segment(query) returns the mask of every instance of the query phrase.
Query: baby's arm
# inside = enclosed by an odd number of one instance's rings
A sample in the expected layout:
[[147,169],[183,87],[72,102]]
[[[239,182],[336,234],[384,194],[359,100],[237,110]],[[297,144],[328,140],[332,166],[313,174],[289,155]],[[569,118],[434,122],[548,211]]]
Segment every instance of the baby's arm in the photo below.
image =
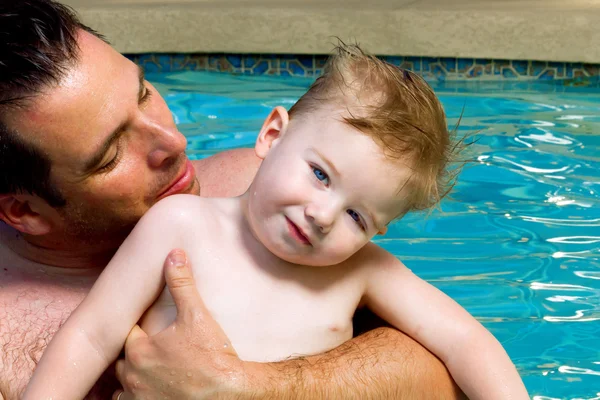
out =
[[122,245],[96,282],[91,291],[54,337],[44,353],[25,392],[25,400],[56,399],[82,399],[102,373],[118,356],[131,329],[161,292],[164,286],[163,261],[171,249],[181,247],[188,222],[194,220],[188,216],[191,201],[200,201],[196,196],[181,195],[170,197],[160,202],[149,210]]
[[450,298],[434,287],[417,277],[393,256],[377,246],[370,244],[359,255],[359,262],[367,264],[367,283],[363,303],[391,324],[415,339],[437,356],[444,362],[457,384],[471,400],[483,399],[488,400],[529,399],[527,392],[516,369],[501,345],[492,335],[465,310]]

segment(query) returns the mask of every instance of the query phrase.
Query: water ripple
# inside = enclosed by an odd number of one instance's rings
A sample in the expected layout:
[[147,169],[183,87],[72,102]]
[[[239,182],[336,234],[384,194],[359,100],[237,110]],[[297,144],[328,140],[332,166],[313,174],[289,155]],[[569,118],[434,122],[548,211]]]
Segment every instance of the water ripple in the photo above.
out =
[[[461,174],[454,192],[431,214],[414,213],[391,225],[386,236],[376,241],[402,260],[408,267],[455,299],[485,325],[502,343],[518,368],[533,400],[573,399],[600,400],[600,259],[600,92],[598,87],[568,87],[549,82],[443,82],[434,86],[444,105],[451,127],[463,116],[457,132],[475,136],[465,158],[471,160]],[[202,158],[223,150],[242,146],[251,147],[263,120],[275,105],[291,106],[310,84],[312,80],[237,76],[204,73],[185,72],[174,74],[147,75],[166,98],[179,128],[188,138],[188,153],[191,158]]]

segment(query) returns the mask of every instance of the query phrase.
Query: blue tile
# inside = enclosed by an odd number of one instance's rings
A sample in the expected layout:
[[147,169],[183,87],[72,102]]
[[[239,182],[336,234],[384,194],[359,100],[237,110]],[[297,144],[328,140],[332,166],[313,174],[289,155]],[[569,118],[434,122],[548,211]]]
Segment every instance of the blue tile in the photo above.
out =
[[600,65],[598,64],[585,64],[583,65],[583,69],[587,74],[587,76],[595,77],[599,75],[599,69]]
[[153,55],[147,55],[149,56],[144,55],[146,56],[140,56],[138,60],[139,65],[143,68],[146,73],[161,72],[163,71],[162,66],[158,63],[156,59]]
[[484,71],[484,66],[482,65],[474,65],[467,73],[467,77],[474,78],[478,77],[483,75]]
[[243,67],[246,68],[252,68],[256,65],[257,61],[258,61],[256,57],[252,56],[244,56],[243,59]]
[[474,60],[472,59],[466,59],[462,58],[457,60],[457,68],[459,72],[467,72],[474,64]]
[[420,72],[422,69],[422,57],[404,57],[404,61],[412,63],[412,67],[411,70],[415,72]]
[[313,57],[311,56],[298,56],[297,59],[300,65],[301,65],[307,69],[312,69],[314,68],[313,61]]
[[190,70],[194,70],[198,68],[194,68],[194,63],[188,55],[180,54],[176,54],[171,57],[171,72],[177,71]]
[[226,56],[227,61],[235,68],[241,68],[242,66],[242,57],[238,55],[230,55]]
[[510,79],[516,78],[518,77],[516,73],[510,68],[508,67],[504,67],[502,70],[502,76],[505,78],[512,78]]
[[538,79],[543,80],[550,80],[554,79],[555,73],[553,69],[547,69],[540,75],[539,75]]
[[317,68],[323,68],[327,60],[327,56],[318,55],[320,56],[314,56],[314,67]]
[[510,61],[506,60],[494,60],[494,64],[493,74],[496,75],[502,75],[504,69],[508,67],[511,65]]
[[138,63],[142,64],[149,61],[153,62],[155,61],[155,57],[154,54],[140,54],[142,55],[138,55],[137,58]]
[[457,63],[455,58],[441,58],[440,61],[441,65],[448,73],[452,73],[456,72],[456,65]]
[[548,65],[549,67],[554,69],[556,72],[555,77],[560,77],[560,78],[564,77],[565,73],[565,64],[567,63],[561,62],[549,62]]
[[427,57],[423,57],[421,61],[422,65],[421,72],[432,72],[432,69],[433,65],[439,61],[437,58]]
[[430,72],[423,72],[420,74],[426,81],[430,81],[428,82],[439,80]]
[[157,61],[157,62],[160,66],[162,71],[170,71],[171,69],[171,59],[172,59],[170,55],[166,55],[162,54],[156,57]]
[[387,56],[383,58],[385,59],[384,60],[391,64],[396,66],[400,66],[404,61],[404,57],[392,56]]
[[565,77],[568,78],[573,78],[574,76],[574,70],[577,69],[582,69],[583,65],[582,63],[566,63],[566,70]]
[[[512,60],[497,60],[485,59],[384,56],[383,59],[390,63],[415,72],[429,80],[443,81],[447,79],[473,79],[492,76],[513,81],[519,78],[537,78],[541,80],[562,79],[576,79],[582,77],[598,77],[600,73],[600,64],[593,64]],[[252,54],[248,55],[238,54],[174,54],[126,54],[125,56],[149,72],[169,72],[191,70],[201,71],[205,70],[225,72],[238,74],[243,72],[247,74],[315,77],[320,75],[328,56],[318,55],[280,55],[268,54],[264,55]]]
[[518,61],[516,60],[511,62],[514,70],[518,75],[523,76],[527,76],[528,73],[529,63],[528,61]]
[[261,61],[257,63],[253,69],[254,74],[257,75],[261,75],[265,73],[269,68],[269,62],[266,60],[261,60]]
[[288,60],[280,59],[278,63],[280,71],[286,70],[288,69],[288,65],[289,61]]
[[220,58],[221,60],[222,55],[209,55],[208,59],[208,63],[207,68],[210,70],[219,70]]
[[305,68],[302,67],[298,61],[299,60],[290,60],[288,64],[288,68],[293,75],[296,76],[307,76],[307,72]]
[[444,81],[446,78],[446,76],[447,72],[439,65],[433,65],[431,69],[431,72],[436,79],[440,81]]
[[537,77],[539,75],[545,70],[547,66],[547,62],[532,61],[530,65],[529,75],[533,77]]

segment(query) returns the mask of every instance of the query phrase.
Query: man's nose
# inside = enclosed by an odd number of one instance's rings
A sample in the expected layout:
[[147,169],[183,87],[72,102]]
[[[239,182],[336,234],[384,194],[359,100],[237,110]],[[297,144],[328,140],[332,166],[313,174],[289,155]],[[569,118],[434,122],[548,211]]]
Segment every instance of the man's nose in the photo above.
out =
[[149,163],[151,167],[159,168],[171,160],[179,158],[185,150],[187,145],[187,138],[182,134],[173,126],[165,127],[155,123],[153,123],[149,126],[150,136],[148,139],[152,141],[149,153]]

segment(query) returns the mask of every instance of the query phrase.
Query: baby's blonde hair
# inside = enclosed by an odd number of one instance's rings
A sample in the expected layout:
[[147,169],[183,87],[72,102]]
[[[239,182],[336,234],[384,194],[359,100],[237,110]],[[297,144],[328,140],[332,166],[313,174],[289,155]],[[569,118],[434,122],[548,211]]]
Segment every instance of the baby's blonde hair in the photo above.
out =
[[431,88],[421,77],[409,71],[397,67],[364,52],[356,45],[347,45],[340,42],[326,63],[323,73],[289,111],[291,120],[300,115],[307,115],[326,104],[339,103],[346,107],[349,115],[343,118],[346,123],[374,139],[380,146],[388,159],[403,163],[413,171],[409,180],[400,185],[399,190],[406,194],[407,205],[403,214],[410,211],[428,209],[438,204],[450,191],[454,185],[457,168],[451,174],[447,169],[462,147],[462,141],[456,141],[453,133],[448,130],[443,107]]

